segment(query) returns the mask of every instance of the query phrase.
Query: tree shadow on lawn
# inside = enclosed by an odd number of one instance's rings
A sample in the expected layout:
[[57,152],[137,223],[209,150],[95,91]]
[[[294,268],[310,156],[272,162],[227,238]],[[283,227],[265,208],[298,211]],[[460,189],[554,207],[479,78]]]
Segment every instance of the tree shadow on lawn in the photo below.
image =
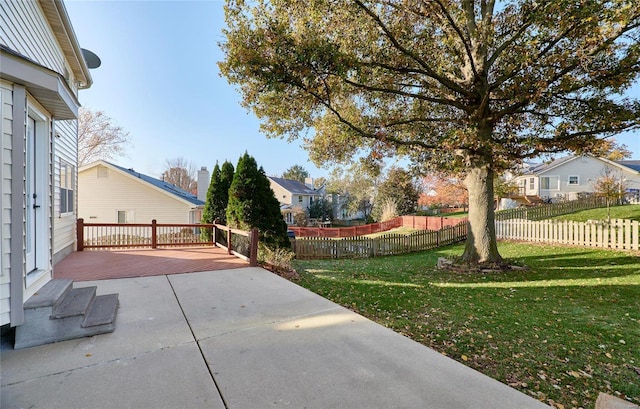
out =
[[546,256],[542,258],[533,256],[518,257],[517,260],[530,268],[525,276],[529,278],[538,278],[537,276],[556,279],[569,278],[573,279],[584,278],[584,279],[621,277],[638,274],[640,273],[640,258],[618,253],[619,254],[612,254],[608,257],[576,257],[576,254],[566,255],[557,255],[552,258]]
[[[628,253],[604,249],[593,249],[587,250],[572,248],[552,247],[535,249],[531,255],[521,255],[521,248],[510,246],[499,250],[507,262],[526,267],[526,270],[511,270],[481,274],[475,273],[459,273],[449,272],[446,280],[466,282],[480,280],[484,282],[488,281],[530,281],[564,279],[588,279],[624,277],[640,273],[640,257],[635,253]],[[432,252],[438,257],[451,257],[451,250],[442,249]]]

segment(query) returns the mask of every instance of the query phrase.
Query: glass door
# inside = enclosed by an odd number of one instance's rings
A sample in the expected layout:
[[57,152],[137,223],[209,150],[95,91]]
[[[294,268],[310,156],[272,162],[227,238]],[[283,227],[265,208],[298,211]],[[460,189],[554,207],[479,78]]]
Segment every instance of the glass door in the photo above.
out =
[[36,242],[37,211],[38,207],[37,201],[36,182],[36,120],[29,115],[27,126],[26,157],[26,174],[25,172],[26,183],[26,269],[25,273],[28,274],[37,269],[36,262],[36,257],[37,253]]

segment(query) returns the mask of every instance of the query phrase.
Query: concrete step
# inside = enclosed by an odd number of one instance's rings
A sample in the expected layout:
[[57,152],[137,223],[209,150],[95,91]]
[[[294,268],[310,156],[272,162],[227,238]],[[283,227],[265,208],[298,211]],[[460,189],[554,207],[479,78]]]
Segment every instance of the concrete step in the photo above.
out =
[[84,328],[88,328],[106,325],[115,323],[116,314],[119,305],[118,294],[109,294],[95,297],[85,316],[84,320],[81,326]]
[[53,310],[51,318],[56,319],[69,317],[79,315],[84,315],[88,309],[95,297],[97,287],[93,286],[92,287],[74,288],[67,293],[64,298]]
[[73,282],[71,279],[55,279],[50,281],[46,284],[24,303],[24,310],[31,309],[53,307],[57,305],[72,288]]
[[115,320],[118,307],[118,294],[96,296],[96,287],[87,287],[74,289],[72,280],[65,279],[61,280],[55,279],[48,283],[24,304],[25,322],[16,328],[14,349],[18,349],[111,332],[115,331]]

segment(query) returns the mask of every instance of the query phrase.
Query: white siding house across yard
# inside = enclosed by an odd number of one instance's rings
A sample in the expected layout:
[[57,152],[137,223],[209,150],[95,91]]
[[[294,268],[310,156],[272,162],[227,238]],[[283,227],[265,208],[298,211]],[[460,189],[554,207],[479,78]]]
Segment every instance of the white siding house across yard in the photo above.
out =
[[570,156],[558,159],[546,164],[537,165],[530,168],[523,174],[514,178],[514,182],[523,189],[526,195],[534,195],[544,199],[549,199],[553,201],[562,200],[576,200],[581,193],[593,193],[596,181],[607,173],[610,176],[623,181],[629,193],[640,193],[640,172],[633,164],[637,161],[613,161],[588,155],[582,156]]
[[81,168],[79,172],[78,187],[78,215],[86,223],[150,223],[155,219],[158,223],[173,224],[191,224],[200,222],[200,214],[205,202],[198,200],[194,194],[187,192],[161,180],[103,161],[97,161]]

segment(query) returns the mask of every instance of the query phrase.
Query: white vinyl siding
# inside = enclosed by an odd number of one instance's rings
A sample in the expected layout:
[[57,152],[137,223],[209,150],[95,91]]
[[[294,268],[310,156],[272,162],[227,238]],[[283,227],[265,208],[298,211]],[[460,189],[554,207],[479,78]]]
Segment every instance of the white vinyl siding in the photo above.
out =
[[[75,230],[77,215],[77,121],[73,120],[67,120],[65,121],[55,121],[55,133],[54,144],[55,150],[53,175],[54,173],[54,189],[53,193],[54,207],[54,231],[53,235],[54,239],[54,264],[74,250],[76,232]],[[73,202],[70,207],[74,210],[70,212],[63,211],[61,200],[61,163],[67,163],[71,169],[70,182],[74,190],[73,197]]]
[[65,78],[70,89],[77,95],[77,87],[75,78],[71,69],[66,65],[63,51],[55,37],[38,1],[28,0],[30,1],[2,1],[0,5],[0,35],[3,44],[43,66],[57,72]]
[[126,218],[126,223],[150,223],[154,218],[159,223],[190,223],[190,211],[197,206],[184,201],[160,190],[141,180],[137,180],[118,170],[111,168],[107,169],[106,177],[104,177],[104,169],[100,169],[101,165],[82,168],[78,175],[78,217],[84,219],[84,223],[118,223],[118,210],[127,211]]
[[270,181],[270,186],[280,204],[284,204],[291,205],[293,200],[291,192],[290,192],[271,180]]
[[0,227],[0,240],[1,244],[0,265],[0,325],[4,325],[10,322],[10,290],[11,270],[10,261],[11,239],[11,180],[12,158],[12,128],[13,108],[12,85],[0,80],[0,109],[1,115],[0,132],[2,135],[2,166],[0,169],[0,200],[2,216],[2,223]]
[[50,69],[61,74],[65,73],[64,58],[62,50],[54,36],[51,29],[38,2],[30,0],[31,1],[3,1],[0,10],[0,31],[3,43],[13,50]]
[[[542,191],[541,195],[555,198],[561,195],[564,199],[571,200],[577,199],[579,193],[584,192],[593,192],[595,182],[604,175],[606,168],[609,168],[612,175],[617,178],[623,177],[628,180],[629,188],[640,188],[640,175],[630,169],[620,167],[615,164],[609,163],[604,160],[590,156],[582,156],[566,162],[548,171],[549,174],[544,173],[540,175],[541,179],[547,176],[554,176],[558,178],[559,190],[550,191],[552,190]],[[578,184],[569,183],[571,178],[575,179],[576,175],[578,178]]]

